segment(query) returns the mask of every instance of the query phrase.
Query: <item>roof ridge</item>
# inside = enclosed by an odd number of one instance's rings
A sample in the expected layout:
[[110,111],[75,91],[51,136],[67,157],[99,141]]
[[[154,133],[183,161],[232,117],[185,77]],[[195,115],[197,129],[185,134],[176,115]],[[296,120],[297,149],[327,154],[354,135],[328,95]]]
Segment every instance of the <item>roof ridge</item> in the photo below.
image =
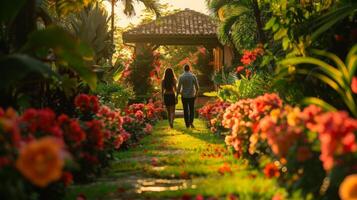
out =
[[[164,16],[143,24],[141,24],[129,30],[124,32],[124,34],[130,34],[130,33],[134,34],[141,31],[141,34],[163,34],[166,30],[167,34],[173,34],[175,33],[176,23],[179,23],[176,25],[180,25],[183,27],[179,27],[176,31],[176,34],[188,34],[185,32],[191,33],[203,34],[216,31],[216,26],[213,19],[210,18],[210,16],[200,12],[186,8],[186,9]],[[178,31],[184,28],[190,29],[185,31]],[[192,17],[188,17],[189,14]],[[157,24],[161,22],[163,24]],[[197,28],[199,30],[193,30]]]

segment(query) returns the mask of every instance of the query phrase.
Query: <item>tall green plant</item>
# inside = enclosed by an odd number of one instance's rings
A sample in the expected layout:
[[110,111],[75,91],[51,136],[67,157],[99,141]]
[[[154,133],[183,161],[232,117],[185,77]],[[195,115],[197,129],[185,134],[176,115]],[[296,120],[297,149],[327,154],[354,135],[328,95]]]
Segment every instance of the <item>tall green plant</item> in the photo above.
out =
[[110,37],[111,35],[108,24],[109,18],[107,13],[105,9],[101,7],[97,4],[91,4],[85,9],[73,15],[69,16],[66,28],[74,35],[82,41],[86,43],[91,46],[94,51],[94,64],[103,64],[107,60],[111,59],[112,55],[114,51],[114,46],[112,45]]
[[[315,55],[324,57],[328,59],[333,62],[333,65],[329,64],[329,63],[314,57],[298,57],[288,58],[283,60],[279,63],[278,72],[279,76],[286,75],[293,70],[296,73],[314,76],[329,86],[338,93],[341,98],[347,107],[353,115],[357,117],[357,104],[356,106],[357,99],[354,97],[351,89],[352,79],[354,77],[357,67],[357,45],[354,45],[347,55],[345,62],[344,62],[337,56],[331,53],[325,51],[317,50],[310,51]],[[314,97],[304,98],[303,103],[308,104],[315,104],[320,106],[328,110],[337,110],[334,106],[318,98]],[[309,70],[312,66],[317,66],[316,70]],[[294,65],[301,65],[295,69]]]
[[150,74],[154,68],[153,66],[154,56],[152,51],[150,47],[146,47],[142,49],[142,52],[137,55],[134,60],[129,69],[130,69],[130,73],[128,77],[127,78],[128,83],[133,87],[134,92],[137,97],[147,97],[153,89]]
[[357,6],[356,2],[350,0],[336,1],[326,1],[322,0],[318,1],[308,1],[292,0],[288,1],[284,0],[271,0],[273,1],[268,1],[271,17],[265,25],[265,29],[271,31],[273,39],[281,44],[281,47],[285,54],[289,56],[307,56],[307,51],[305,50],[311,46],[322,46],[329,42],[324,41],[326,37],[330,37],[330,34],[324,34],[324,33],[337,31],[332,28],[343,21],[349,16],[353,16],[357,10]]
[[208,7],[209,7],[214,17],[218,18],[220,21],[218,31],[218,36],[221,42],[225,44],[232,44],[238,49],[249,49],[254,47],[258,41],[261,42],[265,42],[265,35],[263,31],[262,25],[261,8],[259,5],[257,0],[214,0],[207,0]]

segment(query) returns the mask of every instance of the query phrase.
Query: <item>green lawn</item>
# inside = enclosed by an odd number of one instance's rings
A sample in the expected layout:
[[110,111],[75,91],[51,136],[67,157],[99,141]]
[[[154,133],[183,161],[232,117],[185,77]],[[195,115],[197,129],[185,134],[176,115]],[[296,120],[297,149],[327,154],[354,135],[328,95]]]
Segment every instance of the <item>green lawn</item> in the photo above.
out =
[[[201,195],[205,197],[216,197],[220,199],[226,199],[227,195],[233,194],[241,199],[271,199],[276,192],[286,196],[286,191],[278,186],[275,180],[265,178],[262,173],[255,170],[248,169],[244,161],[235,159],[227,149],[222,138],[215,136],[208,131],[203,121],[195,120],[196,129],[186,129],[184,125],[183,119],[176,119],[174,129],[169,129],[166,121],[161,121],[156,125],[153,133],[142,140],[138,146],[127,151],[121,151],[116,153],[116,160],[103,178],[99,179],[97,183],[83,186],[76,186],[71,188],[67,199],[71,199],[79,193],[85,194],[88,199],[140,199],[144,197],[150,199],[164,199],[179,198],[184,195],[188,195],[192,196]],[[223,173],[218,172],[223,166],[227,166],[229,172]]]

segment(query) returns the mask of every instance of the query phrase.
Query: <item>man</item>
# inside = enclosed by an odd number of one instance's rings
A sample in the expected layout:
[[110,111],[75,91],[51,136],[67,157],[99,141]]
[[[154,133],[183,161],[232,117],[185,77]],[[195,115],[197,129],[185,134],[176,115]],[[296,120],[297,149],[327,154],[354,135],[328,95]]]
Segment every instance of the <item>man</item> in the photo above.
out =
[[185,123],[187,128],[192,127],[190,128],[194,128],[193,122],[195,113],[194,106],[195,100],[198,95],[198,93],[199,87],[197,77],[190,71],[190,67],[187,63],[184,67],[184,73],[179,77],[177,94],[176,99],[177,99],[179,94],[181,94],[182,102],[184,110],[184,117]]

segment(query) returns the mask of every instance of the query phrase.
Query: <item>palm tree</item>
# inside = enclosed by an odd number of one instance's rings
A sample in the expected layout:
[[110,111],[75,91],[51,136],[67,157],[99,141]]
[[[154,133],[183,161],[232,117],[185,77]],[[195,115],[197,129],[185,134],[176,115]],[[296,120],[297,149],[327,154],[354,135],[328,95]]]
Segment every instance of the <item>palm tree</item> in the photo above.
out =
[[243,48],[249,48],[257,42],[265,43],[265,36],[263,31],[263,27],[261,19],[261,11],[257,0],[207,0],[207,4],[212,13],[214,17],[218,18],[221,22],[218,30],[218,34],[220,41],[226,44],[229,43],[233,43],[238,49]]
[[[114,42],[114,38],[115,20],[115,13],[114,9],[115,5],[118,1],[121,1],[124,6],[124,10],[123,11],[127,16],[131,16],[135,15],[134,0],[107,0],[111,2],[111,27],[112,33],[111,37],[113,44]],[[136,0],[136,2],[140,2],[144,4],[146,8],[154,12],[158,18],[160,15],[159,5],[158,2],[155,0]]]

